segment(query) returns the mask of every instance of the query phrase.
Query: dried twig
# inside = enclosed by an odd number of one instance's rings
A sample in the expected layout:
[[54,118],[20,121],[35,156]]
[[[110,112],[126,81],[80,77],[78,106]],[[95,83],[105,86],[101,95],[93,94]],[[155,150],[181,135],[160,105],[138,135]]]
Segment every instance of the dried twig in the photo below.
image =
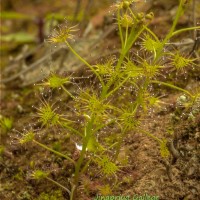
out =
[[[43,57],[36,61],[32,64],[26,68],[17,73],[12,76],[11,77],[0,80],[0,83],[4,83],[4,84],[12,81],[16,79],[22,75],[23,75],[31,71],[40,66],[40,64],[46,61],[50,57],[54,54],[61,50],[62,49],[64,48],[62,47],[61,47],[57,49],[52,52],[49,53],[43,56]],[[105,38],[111,33],[115,30],[116,26],[115,24],[114,26],[112,26],[104,33],[97,39],[93,42],[90,49],[93,50],[98,42],[102,41]],[[61,62],[60,64],[61,66],[63,62]],[[36,49],[38,49],[37,47]],[[10,66],[9,68],[11,68]],[[39,81],[38,79],[37,81]],[[65,55],[66,57],[66,54]]]
[[8,78],[2,79],[0,82],[1,83],[7,83],[16,79],[22,75],[23,75],[30,71],[35,69],[35,68],[39,66],[39,64],[40,64],[46,61],[49,57],[49,56],[53,55],[53,54],[63,48],[59,48],[61,49],[57,49],[56,51],[51,52],[38,60],[26,68],[17,73],[12,76]]
[[180,153],[178,151],[174,146],[174,144],[173,140],[172,140],[168,142],[167,145],[168,148],[170,152],[175,159],[178,159],[180,157]]

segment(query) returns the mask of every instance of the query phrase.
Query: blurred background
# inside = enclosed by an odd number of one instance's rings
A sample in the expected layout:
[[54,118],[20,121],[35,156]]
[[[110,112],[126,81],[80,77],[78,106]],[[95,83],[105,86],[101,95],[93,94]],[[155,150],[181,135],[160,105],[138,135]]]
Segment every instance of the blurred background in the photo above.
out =
[[[83,46],[88,44],[88,35],[99,28],[100,31],[93,33],[92,41],[101,32],[106,32],[110,24],[113,24],[114,17],[112,5],[116,0],[64,0],[60,1],[50,0],[0,0],[1,14],[0,31],[1,35],[0,42],[1,60],[0,64],[2,83],[10,83],[21,78],[23,83],[18,85],[28,85],[41,80],[41,78],[35,78],[31,80],[32,74],[27,77],[24,77],[33,69],[38,69],[41,64],[47,65],[45,55],[52,54],[46,51],[52,51],[52,47],[44,48],[44,41],[52,32],[55,27],[59,24],[66,23],[66,21],[71,24],[78,24],[79,31],[78,36],[80,38],[86,38],[85,43],[76,45],[79,46]],[[141,1],[133,8],[138,12],[142,11],[147,12],[153,11],[156,17],[151,24],[153,31],[161,37],[165,35],[169,29],[175,13],[179,0],[170,0],[166,1],[162,0],[147,0],[145,1]],[[191,8],[187,10],[185,15],[181,18],[177,28],[182,27],[195,25],[199,19],[200,7],[198,1],[194,1],[195,3],[191,4]],[[90,46],[87,48],[81,48],[78,50],[82,51],[92,47]],[[50,70],[57,70],[62,64],[52,69]],[[50,65],[52,65],[52,58],[48,58],[49,60]],[[191,33],[191,37],[195,38],[197,36]],[[54,46],[53,50],[57,51]],[[37,72],[35,76],[39,76]],[[35,63],[35,65],[30,65]],[[28,67],[29,69],[24,69]]]
[[[81,23],[82,30],[83,30],[92,16],[97,15],[101,11],[107,8],[112,4],[113,0],[103,0],[99,1],[89,0],[61,0],[63,1],[48,0],[1,0],[1,24],[0,28],[1,34],[1,64],[1,69],[5,67],[19,52],[23,51],[27,53],[28,50],[43,42],[45,38],[49,35],[54,27],[65,20],[72,22]],[[25,48],[24,44],[28,45]]]

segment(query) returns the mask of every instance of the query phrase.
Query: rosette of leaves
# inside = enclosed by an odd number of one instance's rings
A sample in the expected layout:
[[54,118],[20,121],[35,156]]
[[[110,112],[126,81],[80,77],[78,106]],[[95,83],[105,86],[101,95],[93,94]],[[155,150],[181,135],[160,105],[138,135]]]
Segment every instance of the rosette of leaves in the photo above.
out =
[[122,113],[123,112],[121,116],[119,118],[119,122],[122,126],[124,130],[131,130],[136,128],[140,125],[140,121],[136,118],[136,114],[134,110],[132,111],[129,109],[122,109]]
[[32,131],[28,131],[25,133],[21,135],[23,136],[19,139],[19,143],[22,144],[23,144],[33,141],[35,137],[35,133]]
[[64,119],[64,115],[60,114],[59,114],[56,112],[57,108],[53,108],[53,105],[51,105],[45,101],[43,101],[42,104],[43,105],[39,108],[37,108],[38,112],[37,113],[37,117],[39,118],[39,122],[43,123],[42,124],[42,126],[50,127],[51,126],[59,126],[57,125],[63,126],[67,123],[71,123],[72,121],[65,118]]
[[36,180],[40,180],[46,178],[48,177],[46,176],[50,175],[46,172],[39,170],[34,171],[31,175],[32,177],[32,178]]
[[145,34],[142,42],[142,47],[147,51],[151,53],[153,52],[155,54],[157,50],[161,47],[162,43],[158,40],[157,36],[153,33],[153,36],[155,37],[150,36],[149,34]]
[[116,174],[119,170],[119,167],[114,163],[106,156],[104,154],[104,156],[96,158],[95,161],[98,165],[99,166],[102,173],[107,176],[111,176],[116,175]]
[[108,59],[103,63],[96,64],[94,67],[95,67],[95,69],[105,82],[107,83],[110,78],[114,72],[115,71],[115,67],[114,65],[116,61],[117,60],[113,57],[112,57]]
[[112,194],[112,190],[110,186],[107,184],[103,186],[100,186],[98,187],[100,194],[104,196],[108,196]]
[[109,111],[113,109],[113,108],[106,99],[102,100],[101,99],[96,93],[89,89],[81,92],[80,95],[77,100],[77,108],[79,108],[80,112],[80,113],[84,113],[86,116],[91,117],[92,115],[95,116],[96,120],[95,121],[100,123],[108,119],[110,114]]
[[180,71],[185,69],[185,68],[189,66],[192,66],[197,65],[193,62],[197,59],[186,58],[188,57],[182,55],[178,50],[176,53],[169,53],[171,56],[171,58],[170,58],[172,66],[174,66],[176,70]]
[[54,89],[56,88],[60,88],[65,84],[70,83],[70,81],[69,77],[61,77],[55,74],[56,73],[51,73],[49,77],[48,76],[47,80],[43,85],[49,86],[50,87]]
[[60,115],[55,112],[56,110],[57,109],[53,109],[51,105],[47,103],[43,103],[43,106],[38,109],[38,114],[37,112],[39,119],[39,120],[42,124],[42,126],[46,126],[57,125],[60,123]]
[[76,24],[75,26],[71,26],[65,22],[64,24],[60,25],[55,29],[54,29],[52,33],[48,39],[46,41],[50,43],[64,43],[68,41],[69,40],[75,39],[74,38],[74,34],[72,34],[78,30]]

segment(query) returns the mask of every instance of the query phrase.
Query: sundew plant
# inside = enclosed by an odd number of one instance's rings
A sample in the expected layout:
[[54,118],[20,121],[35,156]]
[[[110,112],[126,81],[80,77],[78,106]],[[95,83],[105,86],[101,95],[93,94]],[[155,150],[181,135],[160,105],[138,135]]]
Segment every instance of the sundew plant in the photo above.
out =
[[[154,17],[154,13],[136,13],[131,9],[131,5],[138,2],[134,0],[128,0],[119,2],[114,5],[116,13],[116,21],[118,28],[121,45],[120,53],[118,57],[111,56],[100,63],[92,65],[77,53],[71,44],[74,32],[78,31],[76,27],[64,26],[60,26],[50,37],[47,41],[54,44],[60,43],[64,43],[68,48],[88,69],[92,75],[93,84],[83,88],[78,84],[74,80],[79,78],[72,75],[64,77],[52,72],[43,85],[54,90],[62,89],[73,106],[73,111],[69,114],[64,111],[60,113],[55,106],[44,99],[41,107],[37,109],[37,116],[41,125],[41,128],[50,131],[52,127],[61,130],[61,134],[68,134],[74,145],[79,153],[74,159],[70,154],[65,154],[44,144],[37,136],[39,131],[30,130],[25,132],[19,140],[21,144],[32,142],[61,157],[71,164],[71,177],[66,177],[67,182],[65,186],[52,179],[48,172],[39,169],[32,172],[32,177],[36,179],[46,179],[57,185],[68,192],[70,200],[76,199],[80,188],[84,187],[84,191],[90,189],[87,185],[87,179],[82,177],[96,178],[100,179],[106,188],[99,188],[100,194],[109,194],[117,184],[118,175],[128,163],[128,158],[126,162],[122,162],[119,157],[120,152],[124,145],[125,138],[129,135],[138,132],[142,133],[156,141],[160,149],[161,156],[166,159],[170,154],[167,144],[167,140],[161,133],[159,137],[148,131],[143,129],[141,125],[145,116],[152,112],[153,109],[162,105],[160,98],[152,88],[158,85],[161,87],[168,87],[179,92],[186,97],[191,107],[199,97],[199,93],[193,93],[170,83],[164,78],[163,72],[169,63],[174,70],[178,73],[186,68],[195,66],[195,59],[183,55],[181,51],[168,51],[169,41],[173,41],[173,37],[183,32],[187,31],[200,30],[200,26],[185,28],[179,30],[175,29],[179,19],[183,14],[188,5],[188,1],[180,0],[180,2],[171,28],[165,37],[161,39],[148,27]],[[140,45],[140,52],[135,47],[136,43]],[[72,85],[76,92],[69,89]]]

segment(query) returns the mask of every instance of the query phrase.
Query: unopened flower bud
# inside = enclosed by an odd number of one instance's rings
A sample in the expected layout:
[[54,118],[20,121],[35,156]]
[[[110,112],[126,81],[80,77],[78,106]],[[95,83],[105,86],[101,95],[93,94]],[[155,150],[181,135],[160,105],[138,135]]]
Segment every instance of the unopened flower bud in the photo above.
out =
[[145,13],[141,12],[137,14],[137,19],[140,20],[144,18],[144,14]]
[[123,4],[123,8],[127,9],[130,5],[130,2],[128,1],[124,1]]
[[155,13],[151,12],[149,13],[144,17],[147,19],[152,20],[154,18],[154,14]]

